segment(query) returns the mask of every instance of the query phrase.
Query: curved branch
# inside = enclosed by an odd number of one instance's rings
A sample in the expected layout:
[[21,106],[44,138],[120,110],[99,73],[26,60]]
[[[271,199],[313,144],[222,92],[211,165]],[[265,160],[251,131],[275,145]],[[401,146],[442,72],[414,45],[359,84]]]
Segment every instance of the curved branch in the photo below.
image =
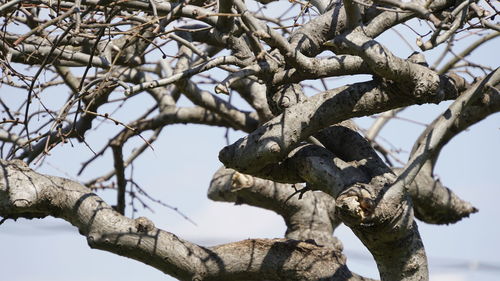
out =
[[[331,125],[353,117],[365,116],[416,103],[439,102],[441,98],[437,100],[435,93],[423,93],[418,97],[401,94],[402,89],[394,85],[388,85],[379,81],[371,81],[338,88],[314,96],[294,106],[285,109],[284,113],[272,119],[246,137],[239,140],[235,143],[222,149],[219,154],[219,160],[226,166],[245,173],[251,174],[270,164],[278,162],[285,158],[288,153],[298,145],[300,141],[320,130]],[[454,83],[448,77],[441,77],[440,89],[447,99],[456,98],[458,90]]]
[[[495,89],[486,89],[483,96],[465,108],[457,117],[449,129],[445,133],[437,146],[435,151],[428,160],[428,165],[424,165],[423,170],[426,174],[431,175],[433,174],[434,168],[442,148],[454,137],[468,128],[493,114],[500,112],[500,94],[498,87]],[[425,141],[428,136],[434,129],[440,118],[437,118],[426,128],[416,141],[410,154],[413,155],[416,151]]]
[[448,140],[445,136],[454,127],[455,123],[471,103],[478,99],[485,91],[492,89],[500,82],[500,67],[481,80],[476,83],[463,94],[455,100],[443,114],[433,123],[432,128],[414,151],[411,156],[403,171],[391,188],[386,194],[388,196],[400,196],[404,189],[410,184],[427,161],[436,155],[442,147],[443,141]]
[[38,174],[30,169],[21,160],[9,161],[0,160],[0,215],[5,218],[42,218],[50,215],[64,219],[79,229],[80,233],[85,236],[90,247],[107,251],[143,262],[181,280],[294,280],[368,280],[350,272],[345,265],[345,259],[341,253],[332,248],[319,246],[311,243],[282,239],[255,239],[226,244],[209,248],[199,246],[155,227],[151,221],[144,217],[132,219],[120,215],[95,194],[82,185],[66,179]]
[[332,236],[334,229],[341,223],[334,217],[335,203],[334,199],[325,193],[321,192],[305,192],[300,195],[295,195],[296,185],[278,183],[242,174],[231,169],[220,168],[213,176],[208,192],[208,197],[215,201],[233,202],[237,204],[246,204],[271,210],[282,216],[287,226],[285,237],[289,239],[304,240],[313,241],[318,244],[328,247],[332,247],[342,250],[342,244],[338,239]]
[[436,181],[433,177],[422,171],[415,177],[415,179],[408,188],[414,205],[414,210],[416,218],[427,223],[434,224],[447,224],[454,223],[474,213],[478,212],[478,209],[460,198],[451,190],[443,185],[438,178]]
[[411,94],[418,96],[422,93],[433,94],[439,96],[443,95],[439,88],[440,78],[438,74],[427,67],[413,62],[411,58],[405,60],[394,55],[389,49],[378,42],[366,36],[361,28],[359,28],[344,36],[337,36],[333,41],[333,47],[340,52],[344,52],[362,57],[373,72],[382,77],[400,83],[407,83],[414,87]]
[[251,79],[240,79],[233,84],[232,88],[238,92],[242,98],[244,98],[256,111],[259,117],[259,120],[261,123],[269,120],[274,116],[270,110],[268,104],[266,100],[266,86],[255,81]]

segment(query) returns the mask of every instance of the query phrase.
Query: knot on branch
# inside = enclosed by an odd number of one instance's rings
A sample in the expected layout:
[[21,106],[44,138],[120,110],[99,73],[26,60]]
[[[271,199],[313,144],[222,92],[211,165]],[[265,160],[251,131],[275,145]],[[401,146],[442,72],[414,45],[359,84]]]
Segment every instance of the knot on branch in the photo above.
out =
[[278,115],[282,113],[285,109],[305,100],[307,98],[303,92],[302,87],[298,84],[285,84],[287,85],[272,86],[268,85],[266,94],[269,107],[274,115]]
[[336,201],[336,207],[337,213],[341,216],[343,221],[347,223],[357,224],[361,223],[365,223],[372,218],[373,213],[374,214],[376,206],[375,201],[370,190],[371,188],[369,185],[358,183],[348,189],[340,195],[338,197]]
[[235,172],[232,177],[231,179],[231,183],[232,191],[241,190],[239,189],[247,188],[251,187],[254,183],[253,177],[249,175],[242,174],[238,172]]
[[155,227],[154,223],[150,220],[145,217],[140,217],[136,219],[135,218],[134,224],[135,222],[135,227],[137,231],[137,232],[146,234],[150,231],[152,231]]
[[413,95],[419,100],[420,100],[430,95],[434,97],[433,102],[438,103],[442,101],[445,97],[445,93],[440,86],[441,80],[438,74],[432,71],[429,71],[425,66],[415,65],[416,71],[412,77],[414,86],[413,91]]
[[12,203],[13,207],[22,209],[30,207],[32,204],[32,202],[31,201],[27,199],[22,198],[20,199],[16,199],[12,200]]
[[281,148],[279,144],[277,142],[270,140],[263,142],[263,145],[258,149],[257,154],[263,154],[261,155],[268,154],[278,154],[281,152]]

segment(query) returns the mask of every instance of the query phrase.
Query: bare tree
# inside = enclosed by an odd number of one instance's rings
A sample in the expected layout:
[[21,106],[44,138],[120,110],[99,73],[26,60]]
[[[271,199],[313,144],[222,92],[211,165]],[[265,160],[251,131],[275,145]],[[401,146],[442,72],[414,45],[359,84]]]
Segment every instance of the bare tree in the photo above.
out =
[[[77,227],[91,247],[135,259],[181,280],[369,280],[347,269],[341,243],[332,233],[341,222],[349,227],[374,256],[382,280],[428,280],[427,260],[415,218],[430,224],[452,224],[478,210],[461,199],[434,177],[434,166],[443,146],[463,130],[500,110],[500,70],[467,59],[469,54],[500,34],[500,26],[495,21],[499,6],[493,1],[460,1],[334,0],[288,1],[287,9],[269,14],[264,8],[272,1],[246,2],[241,0],[127,1],[83,0],[11,0],[0,3],[3,21],[0,45],[3,89],[0,98],[3,119],[0,126],[1,149],[0,214],[4,219],[58,217]],[[243,131],[247,136],[221,149],[219,159],[224,166],[213,175],[208,192],[209,199],[247,204],[271,210],[283,217],[288,229],[283,239],[252,239],[211,247],[197,245],[158,228],[145,216],[134,219],[125,216],[127,203],[151,199],[127,173],[133,163],[160,135],[163,128],[173,124],[199,124]],[[379,131],[390,118],[409,106],[426,103],[439,103],[446,100],[455,101],[417,138],[409,159],[402,168],[394,168],[391,152],[375,140]],[[95,155],[81,166],[80,174],[107,151],[112,151],[113,165],[111,171],[84,182],[36,173],[29,165],[43,162],[55,147],[68,142],[87,146]],[[408,27],[421,50],[404,59],[376,40],[383,33],[401,25]],[[384,113],[364,135],[350,119]],[[99,127],[102,122],[116,124],[117,129],[100,150],[92,140],[108,135]],[[353,84],[329,83],[333,77],[367,74],[372,78]],[[93,191],[103,188],[116,189],[117,198],[115,206],[108,205]],[[133,105],[139,112],[120,114],[121,110],[146,94],[152,104]],[[440,57],[429,66],[424,53],[441,45],[445,46]],[[61,92],[61,85],[70,89],[64,100],[47,97],[46,93]],[[238,96],[247,102],[248,110],[242,110],[230,101]],[[20,99],[4,92],[15,87],[26,94]],[[454,47],[471,38],[477,38],[459,52]],[[189,100],[190,105],[182,105],[181,96]],[[138,146],[131,149],[124,146],[131,143]]]

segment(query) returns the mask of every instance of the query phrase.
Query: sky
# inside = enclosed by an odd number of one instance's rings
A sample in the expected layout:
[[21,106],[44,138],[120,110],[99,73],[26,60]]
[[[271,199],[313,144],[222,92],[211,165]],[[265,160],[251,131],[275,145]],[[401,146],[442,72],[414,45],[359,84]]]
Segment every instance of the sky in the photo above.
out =
[[[154,211],[142,210],[135,216],[148,216],[156,226],[193,242],[208,246],[251,238],[268,238],[283,237],[285,226],[281,218],[272,212],[252,207],[211,201],[205,196],[212,175],[221,165],[217,159],[218,152],[226,143],[224,129],[195,125],[176,125],[165,128],[158,141],[153,144],[154,150],[147,150],[134,165],[134,177],[151,196],[176,207],[197,224],[195,225],[170,209],[151,203]],[[500,157],[500,114],[495,114],[454,138],[443,150],[435,170],[443,183],[479,209],[478,213],[456,224],[444,226],[429,225],[419,222],[419,227],[429,259],[431,280],[446,281],[496,281],[500,273],[500,245],[497,241],[500,231],[497,217],[499,213],[497,200],[500,196],[500,167],[497,162]],[[105,252],[88,248],[85,239],[68,223],[59,219],[48,218],[41,220],[9,220],[0,226],[0,279],[13,281],[104,280],[174,280],[155,269],[133,260]],[[427,124],[440,114],[450,103],[446,102],[439,105],[414,106],[400,113],[402,118],[391,121],[381,132],[381,143],[390,140],[387,146],[401,149],[400,159],[406,161],[414,141],[425,127],[405,120],[409,119]],[[75,174],[83,161],[92,155],[84,146],[74,142],[74,147],[68,144],[54,149],[39,171],[50,174],[62,176]],[[378,279],[376,267],[370,254],[346,226],[341,226],[334,232],[343,242],[349,266],[355,273]],[[474,60],[498,67],[500,59],[496,54],[500,41],[496,39],[471,56]],[[388,32],[379,40],[390,45],[391,50],[401,57],[407,57],[412,51],[394,32]],[[84,173],[80,180],[85,180],[104,173],[113,167],[108,153]],[[368,128],[375,119],[367,117],[355,120],[361,128]],[[115,204],[114,192],[98,192],[108,203]],[[99,148],[107,139],[93,136],[90,146]],[[436,50],[425,55],[431,61],[436,58],[440,50]],[[230,137],[231,143],[244,135],[231,131]],[[138,113],[141,108],[128,108],[126,114]],[[329,87],[338,86],[339,80],[330,81]],[[100,131],[112,127],[108,124],[103,124]],[[57,92],[51,93],[56,96],[62,94]]]

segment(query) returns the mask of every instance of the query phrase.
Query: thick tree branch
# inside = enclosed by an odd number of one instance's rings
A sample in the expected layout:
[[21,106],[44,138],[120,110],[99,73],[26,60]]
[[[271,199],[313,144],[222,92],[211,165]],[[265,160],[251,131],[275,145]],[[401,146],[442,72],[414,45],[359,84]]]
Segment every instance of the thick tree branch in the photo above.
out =
[[414,87],[412,94],[418,96],[422,93],[426,93],[440,96],[444,95],[439,87],[440,79],[437,73],[424,66],[413,62],[409,59],[405,60],[394,55],[386,47],[374,40],[364,35],[362,29],[359,28],[344,37],[338,36],[334,39],[334,46],[341,52],[347,52],[362,57],[372,70],[376,74],[392,81],[397,81],[401,83],[407,83]]
[[[271,120],[246,137],[220,151],[219,158],[224,165],[242,172],[250,174],[258,171],[267,165],[281,161],[298,143],[314,133],[328,126],[353,117],[369,115],[412,104],[430,102],[439,102],[441,98],[437,99],[433,93],[421,93],[419,97],[400,94],[403,89],[399,89],[394,85],[389,85],[379,81],[359,83],[323,92],[287,109],[280,115]],[[458,89],[450,79],[442,76],[439,90],[443,92],[446,99],[455,98],[458,94]]]
[[[419,14],[413,13],[399,12],[389,11],[385,11],[375,15],[369,22],[363,30],[366,36],[373,38],[377,37],[381,34],[397,24],[405,22],[413,18]],[[435,0],[430,2],[426,12],[424,13],[428,14],[428,12],[433,13],[439,13],[446,9],[451,7],[457,3],[453,0]],[[399,2],[403,5],[405,3]]]
[[26,145],[27,141],[29,141],[15,134],[9,132],[0,127],[0,140],[3,142],[13,143],[14,144],[21,147],[25,145]]
[[6,53],[12,54],[12,60],[15,62],[23,63],[32,65],[41,64],[45,57],[49,56],[54,60],[56,58],[64,63],[59,64],[56,60],[55,64],[66,65],[63,61],[73,62],[72,66],[85,66],[90,62],[91,66],[96,66],[104,68],[109,68],[111,63],[104,57],[96,56],[92,56],[92,61],[90,55],[72,50],[67,50],[59,48],[52,49],[52,47],[46,46],[40,46],[28,44],[19,44],[15,49],[2,42],[0,45],[0,50],[2,50]]
[[[218,17],[216,27],[222,32],[229,32],[233,26],[234,18],[230,16],[225,16],[223,15]],[[233,0],[218,0],[218,6],[219,14],[230,14],[233,4]]]
[[478,211],[474,206],[458,197],[453,191],[443,185],[439,179],[435,179],[426,173],[421,171],[408,188],[414,205],[415,217],[422,221],[432,224],[447,224],[454,223]]
[[[341,245],[331,233],[340,222],[350,227],[373,255],[383,280],[428,280],[427,261],[415,220],[438,224],[455,222],[477,211],[471,204],[461,199],[432,176],[432,170],[442,147],[457,134],[473,124],[500,110],[499,70],[472,86],[448,70],[462,71],[477,81],[477,70],[487,73],[495,65],[464,57],[485,42],[498,37],[499,26],[493,23],[496,9],[491,2],[438,0],[421,3],[396,0],[331,0],[292,1],[291,8],[297,4],[301,7],[295,17],[288,17],[297,10],[284,10],[272,19],[242,0],[121,1],[87,0],[11,0],[0,8],[5,16],[0,53],[1,82],[9,89],[29,90],[28,99],[2,99],[2,109],[8,116],[1,121],[0,138],[6,141],[0,148],[10,156],[34,161],[60,143],[76,138],[90,147],[85,138],[98,117],[123,127],[81,169],[111,149],[114,157],[115,170],[89,182],[94,183],[117,176],[118,206],[110,207],[88,189],[74,181],[37,174],[20,161],[0,161],[0,223],[9,218],[56,216],[75,225],[91,246],[141,261],[182,280],[259,280],[366,280],[348,271],[340,251]],[[216,171],[209,190],[210,198],[269,209],[281,215],[287,224],[286,239],[254,239],[207,248],[191,243],[157,228],[146,218],[130,219],[123,216],[127,193],[135,198],[134,190],[127,191],[126,167],[150,145],[147,140],[125,160],[122,150],[129,139],[153,129],[152,142],[166,126],[179,123],[202,124],[244,131],[250,134],[220,151],[219,158],[227,167]],[[349,119],[423,103],[438,103],[445,99],[456,100],[445,113],[433,122],[417,141],[405,168],[398,170],[386,165]],[[449,42],[443,54],[431,68],[425,61],[423,52],[403,59],[376,38],[399,23],[411,29],[424,50]],[[438,72],[434,68],[461,43],[466,33],[473,36],[486,35],[455,56]],[[142,107],[133,103],[143,94],[154,99],[154,106],[143,109],[136,119],[117,120],[119,115]],[[372,81],[346,85],[322,79],[355,74],[373,74]],[[66,102],[46,95],[58,85],[68,86],[71,91]],[[321,91],[309,79],[320,79],[325,91],[308,98],[308,87]],[[235,93],[246,100],[256,112],[246,111]],[[372,140],[384,122],[378,122],[367,137]],[[432,24],[413,28],[413,17]],[[183,107],[181,94],[195,107]],[[231,94],[227,100],[209,91],[215,87],[215,93]],[[77,75],[80,66],[86,66],[83,76]],[[142,189],[131,178],[132,188]],[[124,93],[113,90],[119,86],[125,89]],[[273,0],[257,0],[264,4]]]
[[[442,185],[439,180],[434,179],[422,169],[419,173],[416,178],[408,188],[413,204],[414,213],[417,218],[427,223],[438,224],[453,223],[478,211],[471,204],[461,199],[451,190]],[[364,138],[351,126],[346,121],[341,125],[336,125],[323,130],[315,135],[328,149],[340,157],[343,161],[356,161],[359,163],[363,163],[360,168],[366,173],[366,179],[363,183],[370,183],[374,178],[383,176],[392,173],[391,169],[381,160],[370,144],[370,142]],[[393,172],[398,173],[402,170],[395,168]]]
[[326,280],[368,280],[350,272],[345,265],[345,259],[341,253],[332,248],[319,246],[312,243],[281,239],[270,240],[262,239],[254,239],[207,248],[196,245],[155,227],[151,221],[144,217],[130,219],[119,214],[95,194],[85,187],[75,182],[66,179],[38,174],[33,171],[19,160],[8,162],[0,159],[0,215],[5,218],[39,218],[49,216],[59,217],[69,222],[79,229],[80,233],[85,236],[90,247],[107,251],[141,261],[181,280]]
[[[160,3],[156,3],[155,6],[158,16],[164,16],[174,12],[174,17],[185,17],[199,20],[211,25],[211,26],[215,26],[217,21],[218,16],[209,16],[213,12],[198,6],[186,4],[182,2],[171,2],[163,1]],[[126,10],[146,12],[150,15],[154,15],[153,9],[148,1],[111,1],[107,5],[108,7],[113,6]],[[92,6],[97,10],[104,6],[101,0],[82,0],[80,4]],[[74,6],[74,0],[68,1],[60,1],[59,6],[65,8],[70,8]],[[39,2],[50,6],[50,1],[46,0],[39,0]]]
[[[500,111],[500,93],[497,86],[496,88],[486,89],[482,97],[463,109],[451,126],[448,131],[446,131],[436,148],[435,152],[431,155],[427,162],[422,168],[422,172],[424,172],[428,175],[433,175],[434,168],[442,148],[454,137],[476,123]],[[416,141],[411,152],[412,156],[418,148],[420,146],[425,142],[427,137],[434,129],[437,123],[441,118],[437,118],[426,128]]]
[[344,6],[346,12],[347,22],[347,26],[349,29],[353,29],[359,25],[361,20],[361,17],[359,8],[355,2],[351,0],[343,0]]
[[238,92],[256,111],[259,117],[259,120],[261,123],[267,121],[273,117],[274,117],[272,113],[269,108],[268,104],[266,101],[266,86],[250,79],[241,79],[232,85],[232,88]]

